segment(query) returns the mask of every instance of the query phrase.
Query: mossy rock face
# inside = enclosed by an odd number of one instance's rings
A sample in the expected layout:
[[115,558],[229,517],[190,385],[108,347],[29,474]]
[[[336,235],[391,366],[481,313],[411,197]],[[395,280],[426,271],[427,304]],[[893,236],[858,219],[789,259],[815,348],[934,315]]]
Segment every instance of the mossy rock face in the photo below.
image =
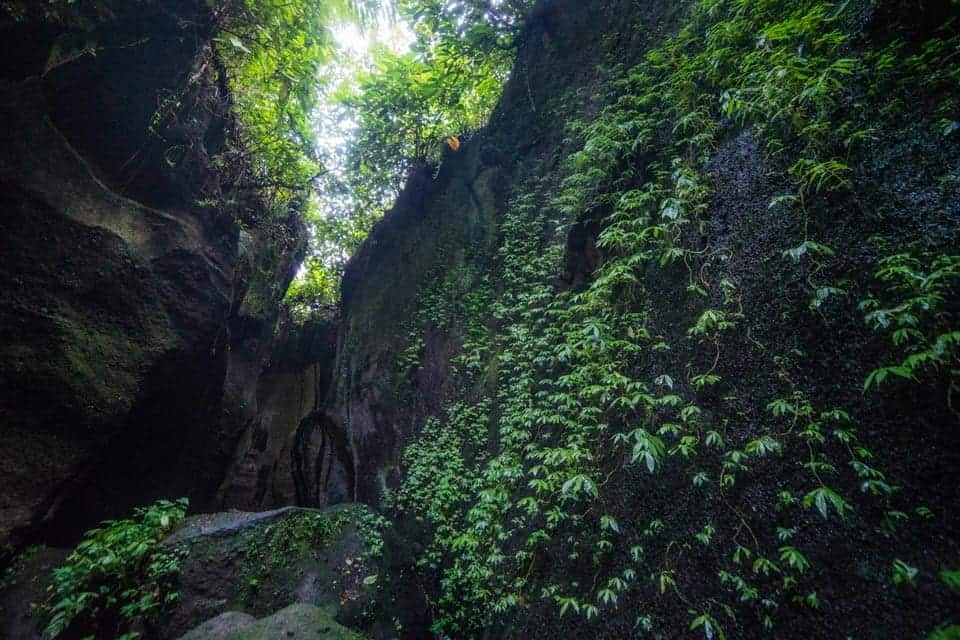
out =
[[[0,466],[0,545],[72,545],[84,530],[161,496],[189,496],[200,508],[210,507],[243,429],[227,417],[241,415],[242,399],[226,393],[248,383],[241,365],[263,359],[283,295],[300,259],[305,231],[295,214],[277,214],[252,194],[229,202],[216,196],[231,167],[213,163],[233,127],[226,110],[211,106],[230,102],[207,59],[215,18],[207,3],[188,0],[144,4],[105,0],[89,13],[97,19],[59,22],[31,9],[23,20],[11,20],[4,3],[2,26],[13,53],[0,62],[0,173],[4,185],[0,197],[0,399],[0,458],[10,463]],[[81,34],[98,44],[101,53],[42,71],[51,51]],[[242,246],[238,218],[245,218]],[[177,158],[168,155],[176,138]],[[136,56],[125,48],[137,41]]]
[[68,554],[67,550],[36,546],[26,548],[12,560],[10,566],[0,574],[0,638],[7,640],[38,640],[42,637],[40,631],[42,627],[37,608],[48,598],[47,587],[51,581],[53,568],[62,564]]
[[329,610],[303,603],[296,603],[260,620],[256,620],[245,614],[234,612],[228,612],[206,622],[183,636],[180,640],[271,640],[279,638],[322,640],[363,640],[363,636],[341,625],[334,620]]
[[246,629],[257,622],[256,618],[246,613],[230,611],[219,615],[203,623],[185,634],[180,640],[210,640],[227,638],[239,631]]
[[[492,122],[428,179],[417,175],[345,270],[336,378],[316,433],[341,425],[358,461],[355,486],[358,497],[375,504],[390,490],[397,528],[419,561],[439,628],[456,637],[633,637],[649,626],[651,637],[731,636],[740,638],[921,637],[955,614],[956,600],[935,579],[957,549],[958,457],[954,374],[863,389],[873,370],[907,356],[863,314],[880,298],[903,302],[885,286],[876,266],[898,252],[954,256],[960,243],[960,182],[955,107],[942,123],[943,105],[956,104],[956,84],[933,91],[904,66],[901,90],[888,90],[874,57],[896,37],[911,54],[936,24],[959,17],[957,2],[757,2],[541,2],[527,26],[518,65]],[[836,28],[848,39],[808,76],[824,78],[856,56],[863,64],[823,106],[779,124],[717,112],[747,72],[711,80],[725,65],[768,55],[754,34],[768,33],[805,30],[790,16],[830,17],[783,50],[742,92],[772,114],[775,92],[788,91],[783,60],[815,60],[810,47]],[[834,189],[797,178],[804,166],[850,173]],[[861,465],[875,454],[878,474],[898,486],[876,501]],[[891,581],[891,564],[910,561],[928,579],[910,587]],[[639,416],[655,437],[632,450],[636,462],[647,447],[665,450],[662,461],[631,465],[629,438],[647,441]],[[642,237],[666,237],[658,222],[682,216],[668,244],[647,243]],[[852,503],[828,516],[827,482]],[[492,284],[489,303],[472,309],[469,298],[485,279]],[[704,24],[668,42],[699,4]],[[804,440],[824,439],[823,451],[798,443],[803,413],[811,419]],[[944,305],[943,331],[956,329],[957,305]],[[850,432],[827,419],[855,428],[859,450],[839,446]],[[802,258],[810,242],[822,242],[825,260]],[[683,216],[667,205],[674,196],[696,215]],[[730,27],[752,11],[758,28]],[[508,565],[513,553],[531,560],[515,573]],[[705,116],[710,121],[694,134],[686,124]],[[307,459],[325,461],[324,439]],[[490,330],[470,344],[471,325]],[[794,104],[807,104],[807,91],[798,89]],[[581,480],[597,482],[575,498]],[[474,370],[463,374],[476,344]],[[794,548],[810,556],[798,566]]]
[[335,613],[339,607],[348,605],[355,609],[375,592],[379,574],[378,557],[380,542],[377,517],[364,506],[346,505],[325,510],[290,508],[261,513],[229,512],[188,518],[182,528],[164,542],[181,556],[178,590],[180,597],[177,606],[165,616],[158,634],[162,638],[176,638],[189,629],[224,612],[233,611],[262,617],[295,603],[314,605]]

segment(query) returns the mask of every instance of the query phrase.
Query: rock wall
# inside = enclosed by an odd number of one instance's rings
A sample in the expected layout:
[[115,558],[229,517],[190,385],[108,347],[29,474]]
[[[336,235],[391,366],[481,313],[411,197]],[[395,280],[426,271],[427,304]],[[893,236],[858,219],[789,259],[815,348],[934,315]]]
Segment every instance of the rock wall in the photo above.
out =
[[[584,133],[609,105],[656,104],[649,95],[630,95],[625,73],[686,23],[692,3],[559,1],[539,3],[523,36],[518,61],[491,125],[446,155],[438,174],[418,173],[347,269],[333,384],[316,420],[300,427],[311,436],[296,466],[308,480],[341,441],[339,466],[354,469],[352,498],[387,508],[414,555],[440,625],[456,637],[634,637],[638,626],[653,625],[655,637],[681,637],[701,617],[698,627],[709,639],[721,624],[728,637],[759,637],[774,623],[773,637],[920,637],[950,616],[954,603],[936,577],[958,540],[956,416],[944,378],[864,393],[864,380],[873,368],[898,358],[890,342],[866,323],[859,303],[881,290],[875,273],[881,259],[895,250],[954,252],[958,241],[957,145],[937,124],[936,106],[956,98],[956,86],[925,97],[905,79],[899,89],[913,107],[879,101],[865,146],[846,151],[850,183],[808,205],[805,216],[770,203],[797,186],[790,168],[801,152],[796,137],[774,154],[762,126],[720,117],[702,169],[710,186],[702,210],[680,238],[690,252],[682,259],[644,257],[605,304],[611,315],[576,329],[599,340],[624,305],[635,320],[618,340],[644,345],[610,373],[681,406],[672,413],[661,405],[591,440],[562,438],[591,413],[562,420],[570,406],[591,407],[588,387],[569,407],[549,405],[564,393],[564,332],[551,323],[563,312],[550,304],[594,286],[597,270],[619,254],[597,244],[623,194],[655,179],[647,164],[667,151],[684,126],[664,114],[644,153],[624,153],[610,174],[582,180],[585,192],[605,179],[621,186],[609,197],[572,215],[557,204]],[[809,399],[817,412],[843,406],[897,493],[896,501],[872,500],[845,460],[830,472],[831,484],[857,504],[841,518],[819,514],[807,474],[820,463],[797,454],[756,455],[762,434],[789,438],[792,431],[777,424],[777,398]],[[894,23],[910,48],[956,17],[956,6],[938,2],[912,14],[896,2],[843,5],[849,55],[884,46]],[[807,592],[791,601],[786,580],[760,605],[749,586],[773,581],[752,560],[738,601],[736,543],[786,566],[785,539],[805,550],[814,569],[802,577]],[[566,488],[582,476],[555,478],[554,494],[532,490],[557,455],[579,451],[603,491],[594,508]],[[721,466],[724,459],[682,450],[702,445],[708,431],[719,433],[738,461],[757,456],[731,490],[696,475],[696,464]],[[664,461],[631,464],[630,448],[620,454],[611,439],[617,429],[636,428],[652,415],[663,421]],[[913,590],[892,584],[892,561],[906,556],[925,578]],[[793,261],[789,250],[810,237],[829,244],[831,260]],[[342,498],[342,484],[315,480],[307,501],[320,504]],[[713,110],[723,96],[696,97],[710,86],[706,77],[690,80],[691,102]],[[712,307],[734,319],[718,333],[697,326]],[[618,149],[637,122],[627,121],[597,142]],[[534,408],[522,424],[505,422],[519,396]],[[562,525],[522,501],[554,504]],[[558,613],[563,596],[576,601],[579,615]],[[546,275],[539,274],[540,257],[559,256]],[[690,427],[693,441],[670,434]],[[749,56],[757,42],[752,41],[735,55]],[[889,522],[907,512],[904,529]]]
[[[834,189],[801,191],[801,209],[782,206],[795,191],[799,133],[772,146],[766,122],[715,114],[725,96],[706,69],[681,85],[644,86],[645,74],[628,72],[689,22],[692,3],[543,0],[527,22],[514,71],[490,126],[447,152],[440,170],[419,171],[346,269],[341,316],[334,322],[276,329],[276,302],[293,272],[302,235],[297,220],[282,221],[280,238],[214,204],[219,176],[208,160],[232,133],[229,118],[210,106],[226,99],[208,48],[203,5],[142,3],[91,22],[99,52],[50,66],[50,51],[70,45],[36,23],[3,23],[4,41],[18,45],[1,72],[0,111],[11,125],[0,134],[0,351],[1,540],[71,542],[79,529],[160,495],[189,494],[200,509],[366,502],[395,518],[386,551],[384,622],[405,607],[413,619],[402,635],[421,638],[430,622],[452,637],[632,637],[649,628],[654,636],[759,637],[773,624],[773,638],[922,637],[956,610],[935,576],[953,561],[959,539],[955,373],[864,391],[864,380],[876,367],[898,361],[896,345],[866,323],[860,302],[885,294],[876,269],[894,250],[948,256],[960,242],[957,123],[942,115],[959,93],[950,83],[930,88],[907,76],[886,93],[852,78],[838,101],[851,112],[875,111],[844,152],[847,181]],[[889,0],[839,5],[850,57],[885,46],[895,24],[908,52],[957,15],[956,3],[932,2],[919,11]],[[697,211],[669,248],[640,236],[619,245],[605,235],[650,188],[657,200],[637,231],[657,238],[680,211],[662,196],[702,181]],[[774,47],[750,32],[724,64]],[[157,94],[182,98],[150,135]],[[955,322],[955,289],[948,289],[934,321]],[[411,610],[393,595],[422,590],[431,607]],[[676,117],[702,102],[710,124]],[[698,125],[704,140],[680,147],[677,136]],[[667,109],[657,102],[669,88],[687,99]],[[705,38],[672,50],[675,59],[704,45]],[[617,274],[606,269],[626,255],[637,259]],[[584,196],[563,200],[572,175]],[[809,52],[800,45],[789,58],[802,68]],[[238,215],[258,219],[254,201]],[[782,82],[764,85],[773,101]],[[820,14],[825,30],[840,19]],[[373,635],[393,637],[388,623]]]
[[72,8],[74,24],[64,26],[30,18],[0,17],[0,32],[6,47],[0,72],[0,109],[6,123],[0,132],[0,336],[0,484],[0,544],[37,540],[66,544],[91,524],[162,496],[189,495],[199,508],[212,505],[243,429],[244,392],[267,359],[280,300],[299,260],[305,232],[296,217],[268,222],[266,205],[242,195],[227,205],[223,172],[211,161],[235,134],[229,111],[229,96],[210,45],[212,18],[205,2],[96,3]]
[[[452,358],[460,352],[467,331],[462,323],[467,293],[482,287],[498,287],[492,280],[497,268],[496,251],[504,242],[497,229],[522,166],[536,161],[555,171],[571,148],[562,122],[555,117],[594,112],[600,83],[594,68],[608,51],[617,51],[624,63],[641,58],[645,46],[670,30],[680,10],[646,2],[628,9],[614,3],[599,10],[582,2],[540,3],[531,18],[512,77],[491,123],[481,132],[466,139],[458,152],[447,150],[438,170],[428,167],[414,174],[395,204],[347,266],[342,287],[342,307],[332,385],[321,410],[326,419],[308,430],[337,434],[348,442],[346,465],[358,468],[351,499],[377,504],[402,478],[400,456],[428,416],[438,414],[446,403],[463,391]],[[571,232],[571,243],[583,245],[558,279],[581,282],[590,272],[590,257],[580,255],[591,241],[578,230]],[[327,454],[325,449],[308,450],[300,466]],[[310,502],[326,500],[324,486],[313,487]],[[623,29],[621,22],[644,25],[642,30]]]
[[[245,363],[246,375],[232,377],[239,382],[227,387],[243,399],[231,404],[239,409],[239,414],[231,419],[244,426],[243,435],[239,439],[233,461],[218,492],[217,502],[224,508],[257,510],[292,504],[329,504],[344,501],[345,496],[324,501],[308,498],[305,479],[299,482],[294,466],[302,446],[299,434],[301,423],[316,419],[317,412],[330,384],[331,367],[336,345],[336,331],[334,321],[314,320],[304,324],[284,323],[274,337],[267,344],[269,350],[265,361],[254,358]],[[255,350],[248,349],[239,353],[250,354]]]

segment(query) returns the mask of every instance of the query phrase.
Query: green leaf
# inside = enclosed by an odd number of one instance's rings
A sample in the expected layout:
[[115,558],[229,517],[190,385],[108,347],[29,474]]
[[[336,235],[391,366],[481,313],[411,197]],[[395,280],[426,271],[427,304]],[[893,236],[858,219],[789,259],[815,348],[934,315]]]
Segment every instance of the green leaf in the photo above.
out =
[[802,503],[805,509],[815,506],[824,519],[828,518],[828,505],[833,507],[839,516],[843,517],[846,510],[850,509],[849,505],[845,502],[841,496],[828,487],[824,486],[812,491],[805,496]]
[[893,560],[893,580],[894,584],[907,584],[911,586],[915,586],[915,580],[920,570],[899,559]]
[[947,571],[945,570],[940,572],[940,577],[943,583],[953,590],[960,592],[960,571]]
[[249,48],[246,47],[240,39],[234,36],[228,36],[228,40],[233,47],[243,52],[248,54],[252,53]]

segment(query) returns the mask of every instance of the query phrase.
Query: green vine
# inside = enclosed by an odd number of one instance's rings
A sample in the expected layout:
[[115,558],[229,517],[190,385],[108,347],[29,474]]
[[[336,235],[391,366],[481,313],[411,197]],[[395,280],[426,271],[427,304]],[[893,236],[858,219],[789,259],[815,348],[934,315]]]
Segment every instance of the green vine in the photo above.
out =
[[[400,493],[409,504],[428,503],[423,522],[434,532],[420,568],[439,574],[436,630],[461,637],[479,634],[509,612],[543,599],[554,603],[558,614],[598,618],[617,608],[626,593],[640,590],[673,598],[690,616],[688,628],[712,639],[747,617],[771,631],[787,607],[820,608],[809,531],[838,528],[864,505],[883,510],[882,529],[893,530],[911,517],[894,502],[900,488],[879,468],[852,415],[844,407],[819,406],[789,374],[781,358],[784,396],[769,398],[761,429],[745,434],[704,410],[719,387],[724,339],[745,317],[739,285],[723,268],[728,255],[710,245],[706,216],[712,192],[709,162],[731,132],[750,128],[790,189],[770,201],[770,211],[799,219],[803,235],[786,245],[782,256],[806,274],[811,310],[822,316],[849,291],[821,276],[838,251],[811,236],[811,223],[834,195],[851,191],[856,153],[874,135],[867,97],[880,86],[905,86],[905,77],[922,67],[934,78],[916,90],[956,91],[955,73],[949,68],[958,42],[939,33],[912,55],[901,41],[867,49],[851,37],[853,3],[722,0],[700,0],[681,31],[612,83],[615,98],[591,121],[570,126],[583,145],[571,157],[560,185],[550,176],[524,181],[501,223],[497,299],[481,323],[497,326],[489,350],[498,385],[476,402],[460,402],[429,422],[422,438],[405,452],[410,471]],[[957,335],[953,311],[944,304],[955,289],[957,258],[936,254],[923,259],[907,255],[882,260],[877,276],[889,295],[863,303],[868,323],[906,351],[905,362],[871,372],[865,387],[879,385],[886,374],[916,379],[921,371],[950,373],[950,394],[955,391]],[[706,520],[692,533],[651,508],[644,524],[631,531],[615,517],[617,483],[687,473]],[[651,269],[685,272],[689,302],[700,308],[682,346],[654,333],[644,275]],[[568,226],[590,219],[603,221],[597,242],[604,258],[586,289],[571,292],[557,285]],[[771,459],[798,466],[804,473],[779,482],[774,503],[745,505],[742,488],[754,483]],[[714,585],[691,585],[682,570],[703,547],[716,548],[720,558]],[[648,372],[658,353],[682,348],[693,354],[682,370]],[[637,628],[650,631],[658,624],[652,612],[638,611]],[[952,97],[934,109],[942,120],[954,114]],[[748,507],[769,515],[765,521],[746,515]],[[929,510],[918,506],[915,517],[930,517]]]

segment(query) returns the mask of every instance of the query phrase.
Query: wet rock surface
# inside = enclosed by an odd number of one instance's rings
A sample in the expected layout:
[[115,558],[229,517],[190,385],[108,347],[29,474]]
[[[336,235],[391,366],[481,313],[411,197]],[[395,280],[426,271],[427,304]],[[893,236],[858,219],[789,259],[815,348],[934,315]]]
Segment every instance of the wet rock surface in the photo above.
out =
[[205,622],[181,636],[181,640],[210,640],[227,638],[236,632],[248,628],[258,621],[254,616],[240,612],[225,612]]
[[[225,187],[221,170],[211,161],[233,131],[224,88],[214,76],[209,47],[211,17],[206,3],[185,0],[169,3],[119,3],[84,36],[97,41],[100,53],[50,68],[42,67],[58,36],[43,24],[0,17],[0,36],[12,45],[0,66],[0,111],[5,123],[0,133],[0,257],[0,476],[0,547],[38,542],[69,545],[81,531],[105,517],[117,517],[160,496],[188,495],[199,508],[212,506],[245,427],[240,396],[229,391],[239,385],[253,387],[267,357],[280,301],[302,249],[303,228],[296,219],[275,222],[282,228],[263,233],[264,204],[245,196],[229,207],[218,204]],[[179,95],[174,111],[160,110],[161,96]],[[241,233],[238,215],[249,217]]]
[[325,607],[334,613],[348,603],[369,597],[381,571],[371,548],[372,541],[367,526],[371,513],[358,504],[323,510],[288,508],[260,513],[228,512],[190,517],[163,544],[180,557],[180,571],[177,581],[178,603],[164,615],[157,636],[163,638],[176,638],[194,626],[227,611],[238,611],[261,618],[296,602]]
[[46,589],[51,580],[51,571],[63,563],[69,553],[69,550],[43,547],[32,547],[23,551],[6,571],[0,575],[0,638],[7,640],[37,640],[41,638],[38,607],[46,601],[47,595]]
[[225,613],[211,620],[182,636],[179,640],[281,640],[287,638],[297,639],[334,640],[362,640],[363,636],[339,624],[322,608],[302,603],[298,603],[289,606],[267,617],[257,620],[247,615],[234,612]]
[[[86,60],[39,87],[3,72],[0,113],[11,125],[0,131],[0,428],[0,541],[74,543],[80,530],[160,495],[189,494],[198,508],[268,509],[293,503],[318,507],[354,501],[383,506],[404,477],[403,450],[452,397],[477,398],[483,389],[459,389],[453,359],[462,349],[467,329],[459,324],[465,295],[481,285],[496,289],[498,228],[523,168],[535,166],[545,181],[558,181],[572,146],[560,122],[574,113],[588,121],[596,112],[603,52],[615,51],[617,63],[633,64],[675,27],[683,2],[540,2],[525,36],[517,68],[491,125],[446,156],[442,168],[419,171],[346,269],[341,317],[307,326],[276,326],[276,300],[292,273],[297,247],[271,254],[269,241],[195,201],[212,178],[204,159],[225,133],[219,118],[195,122],[206,142],[175,171],[158,162],[169,146],[147,142],[112,94],[134,94],[142,117],[163,73],[117,73],[119,85],[83,93],[123,60]],[[919,506],[960,504],[956,415],[942,408],[943,388],[910,388],[879,398],[863,394],[859,382],[885,355],[855,304],[873,287],[869,270],[880,255],[869,237],[884,233],[904,248],[925,237],[943,246],[960,246],[960,146],[934,129],[906,119],[885,125],[855,163],[854,188],[821,203],[807,221],[771,210],[770,200],[790,187],[754,130],[729,130],[709,163],[713,192],[702,228],[711,256],[698,278],[730,277],[745,313],[725,335],[723,359],[693,341],[687,331],[705,304],[726,304],[687,295],[690,273],[653,262],[638,276],[649,298],[648,330],[676,348],[645,355],[634,374],[649,380],[666,371],[713,370],[722,379],[699,398],[703,418],[740,442],[770,430],[767,403],[799,381],[819,405],[848,407],[882,459],[877,461]],[[370,512],[354,506],[322,511],[290,508],[260,513],[227,512],[190,518],[165,544],[181,555],[180,601],[150,634],[157,638],[352,637],[341,623],[376,638],[427,638],[432,614],[414,557],[429,543],[421,521],[397,522],[378,557],[364,531]],[[794,542],[809,551],[825,609],[790,614],[774,632],[783,638],[920,637],[956,609],[933,578],[913,590],[891,585],[889,559],[901,547],[913,548],[924,576],[937,576],[939,559],[955,555],[960,519],[950,508],[899,532],[870,533],[885,516],[881,505],[854,511],[835,529],[812,513]],[[737,491],[746,515],[698,500],[685,473],[626,473],[605,487],[606,508],[626,529],[641,530],[652,512],[669,522],[678,539],[693,540],[706,521],[729,528],[777,523],[776,494],[797,479],[800,466],[783,467],[772,456],[752,470],[758,480]],[[596,621],[558,617],[553,601],[532,599],[496,633],[512,638],[636,637],[636,611],[652,610],[660,619],[688,620],[686,605],[649,588],[623,596],[619,610]],[[43,599],[44,576],[66,553],[48,549],[25,560],[22,577],[0,595],[4,633],[17,640],[37,637],[28,604]],[[555,284],[573,290],[587,286],[603,255],[596,243],[605,211],[592,211],[564,231],[566,254]],[[811,310],[811,273],[787,263],[783,250],[808,236],[829,239],[838,257],[815,279],[841,283],[848,293]],[[670,570],[693,577],[681,586],[691,598],[709,598],[720,551],[687,547]],[[194,70],[203,48],[176,51],[163,84]],[[570,569],[548,551],[541,561],[544,584]],[[101,150],[103,135],[122,111],[123,144]],[[738,620],[743,638],[763,634],[760,620]],[[590,582],[596,569],[585,558],[576,575]],[[481,382],[488,390],[502,382],[493,366]],[[4,26],[14,42],[30,39]]]
[[342,489],[331,499],[320,501],[307,492],[307,485],[313,486],[313,480],[306,482],[297,463],[303,445],[303,422],[313,419],[330,386],[332,362],[336,346],[336,328],[333,320],[316,320],[301,324],[286,321],[266,345],[268,349],[261,360],[238,355],[235,370],[240,374],[228,378],[227,390],[239,399],[233,404],[238,410],[230,419],[244,426],[231,462],[217,494],[217,503],[222,508],[251,510],[272,508],[293,504],[320,506],[351,500],[353,479],[343,469],[335,479],[327,478],[326,483],[341,482]]

